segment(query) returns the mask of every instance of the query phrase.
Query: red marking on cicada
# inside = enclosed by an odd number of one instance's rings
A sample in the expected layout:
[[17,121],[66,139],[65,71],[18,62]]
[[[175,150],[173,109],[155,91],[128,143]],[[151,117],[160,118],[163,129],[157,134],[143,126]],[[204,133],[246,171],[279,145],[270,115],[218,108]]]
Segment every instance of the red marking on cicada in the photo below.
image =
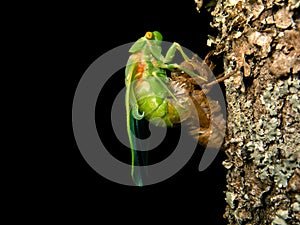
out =
[[134,77],[136,78],[134,79],[138,79],[142,78],[143,73],[145,69],[145,65],[140,63],[141,64],[138,64]]
[[142,81],[143,73],[145,69],[145,65],[141,63],[140,62],[137,66],[134,76],[134,80],[136,80],[136,84],[135,84],[136,86],[140,85],[140,84]]

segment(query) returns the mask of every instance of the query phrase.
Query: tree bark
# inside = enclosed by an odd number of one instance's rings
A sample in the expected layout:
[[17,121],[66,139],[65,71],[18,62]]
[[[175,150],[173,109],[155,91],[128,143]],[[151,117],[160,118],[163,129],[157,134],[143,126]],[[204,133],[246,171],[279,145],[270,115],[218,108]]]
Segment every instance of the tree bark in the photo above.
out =
[[293,0],[284,1],[278,0],[257,1],[233,0],[218,1],[212,13],[213,19],[212,26],[218,30],[218,36],[209,38],[208,44],[214,48],[213,55],[223,58],[223,65],[225,74],[233,74],[225,82],[227,106],[227,130],[224,148],[228,157],[223,163],[227,171],[226,207],[224,216],[230,224],[300,224],[300,92],[299,72],[300,68],[300,49],[299,14],[295,13],[299,5],[299,1]]

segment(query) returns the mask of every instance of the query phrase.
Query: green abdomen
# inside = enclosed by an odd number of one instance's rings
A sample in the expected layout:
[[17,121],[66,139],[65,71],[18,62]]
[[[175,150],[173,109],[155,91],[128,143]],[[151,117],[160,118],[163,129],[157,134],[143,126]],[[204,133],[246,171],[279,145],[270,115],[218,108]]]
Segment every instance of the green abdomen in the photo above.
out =
[[136,81],[135,88],[135,94],[139,107],[139,111],[144,114],[145,118],[152,123],[157,126],[168,126],[170,127],[181,122],[185,116],[187,109],[181,104],[176,104],[176,102],[163,85],[154,77],[150,77],[146,79],[140,79]]

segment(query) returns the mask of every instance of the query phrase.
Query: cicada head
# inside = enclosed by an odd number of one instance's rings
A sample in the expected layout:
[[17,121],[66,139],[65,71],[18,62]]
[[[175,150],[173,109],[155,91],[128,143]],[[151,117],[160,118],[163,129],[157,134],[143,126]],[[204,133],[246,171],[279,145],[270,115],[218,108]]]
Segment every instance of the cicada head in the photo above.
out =
[[149,40],[153,40],[157,41],[162,42],[163,38],[162,34],[161,33],[157,31],[152,31],[154,32],[146,32],[145,37]]

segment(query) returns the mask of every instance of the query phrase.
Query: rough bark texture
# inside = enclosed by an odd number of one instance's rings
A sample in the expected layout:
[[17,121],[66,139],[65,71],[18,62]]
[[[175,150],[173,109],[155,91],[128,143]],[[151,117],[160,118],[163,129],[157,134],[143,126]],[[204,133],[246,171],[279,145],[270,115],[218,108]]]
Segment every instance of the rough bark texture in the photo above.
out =
[[227,181],[226,200],[228,204],[224,216],[230,224],[300,224],[300,92],[299,74],[300,68],[300,23],[295,12],[299,6],[299,1],[293,0],[284,1],[278,0],[256,1],[232,0],[218,1],[212,13],[214,18],[211,25],[219,30],[218,37],[209,37],[208,44],[215,49],[213,54],[223,57],[225,74],[233,74],[230,78],[225,81],[228,117],[225,150],[228,157],[223,163],[228,170]]

